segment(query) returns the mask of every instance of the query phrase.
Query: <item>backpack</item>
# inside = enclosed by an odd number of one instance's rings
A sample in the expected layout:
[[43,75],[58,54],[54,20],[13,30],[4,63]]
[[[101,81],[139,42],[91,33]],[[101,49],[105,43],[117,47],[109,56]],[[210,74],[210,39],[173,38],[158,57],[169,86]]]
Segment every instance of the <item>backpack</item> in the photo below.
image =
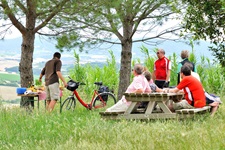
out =
[[[100,93],[109,92],[109,88],[107,86],[103,86],[103,85],[99,87],[98,91],[99,95]],[[107,101],[108,97],[108,95],[103,95],[102,98],[104,101]],[[99,99],[99,97],[96,98]]]

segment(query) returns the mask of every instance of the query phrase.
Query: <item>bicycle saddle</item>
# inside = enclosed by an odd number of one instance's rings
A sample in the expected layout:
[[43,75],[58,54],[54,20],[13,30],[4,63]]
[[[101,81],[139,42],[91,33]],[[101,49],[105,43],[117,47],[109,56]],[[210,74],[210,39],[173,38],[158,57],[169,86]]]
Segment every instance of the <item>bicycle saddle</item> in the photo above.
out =
[[94,82],[94,84],[101,86],[102,84],[102,82]]

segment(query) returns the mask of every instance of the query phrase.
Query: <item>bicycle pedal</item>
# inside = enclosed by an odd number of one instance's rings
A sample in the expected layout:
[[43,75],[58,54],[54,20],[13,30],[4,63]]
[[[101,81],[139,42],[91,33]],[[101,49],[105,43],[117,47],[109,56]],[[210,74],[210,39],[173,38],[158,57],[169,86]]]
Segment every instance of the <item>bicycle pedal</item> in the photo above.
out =
[[92,108],[93,107],[89,104],[86,106],[88,106],[87,109],[91,110]]

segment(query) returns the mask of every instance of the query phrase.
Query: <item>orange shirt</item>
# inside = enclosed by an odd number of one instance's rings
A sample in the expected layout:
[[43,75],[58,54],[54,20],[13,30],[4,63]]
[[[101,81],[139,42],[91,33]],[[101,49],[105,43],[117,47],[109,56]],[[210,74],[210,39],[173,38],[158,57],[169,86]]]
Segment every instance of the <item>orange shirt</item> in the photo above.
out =
[[200,81],[199,81],[194,77],[190,75],[191,76],[185,76],[182,81],[178,84],[177,88],[180,90],[182,90],[183,89],[185,94],[185,98],[188,102],[191,105],[197,108],[200,108],[205,106],[206,104],[206,100],[204,92],[203,87]]

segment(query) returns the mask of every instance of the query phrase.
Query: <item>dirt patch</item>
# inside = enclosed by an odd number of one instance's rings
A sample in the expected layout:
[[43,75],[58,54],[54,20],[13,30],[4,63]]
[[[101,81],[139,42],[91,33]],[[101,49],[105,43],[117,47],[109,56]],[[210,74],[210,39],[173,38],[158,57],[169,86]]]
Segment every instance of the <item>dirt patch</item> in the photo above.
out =
[[15,100],[21,98],[18,96],[17,95],[16,91],[17,87],[2,86],[0,86],[0,87],[0,100]]

